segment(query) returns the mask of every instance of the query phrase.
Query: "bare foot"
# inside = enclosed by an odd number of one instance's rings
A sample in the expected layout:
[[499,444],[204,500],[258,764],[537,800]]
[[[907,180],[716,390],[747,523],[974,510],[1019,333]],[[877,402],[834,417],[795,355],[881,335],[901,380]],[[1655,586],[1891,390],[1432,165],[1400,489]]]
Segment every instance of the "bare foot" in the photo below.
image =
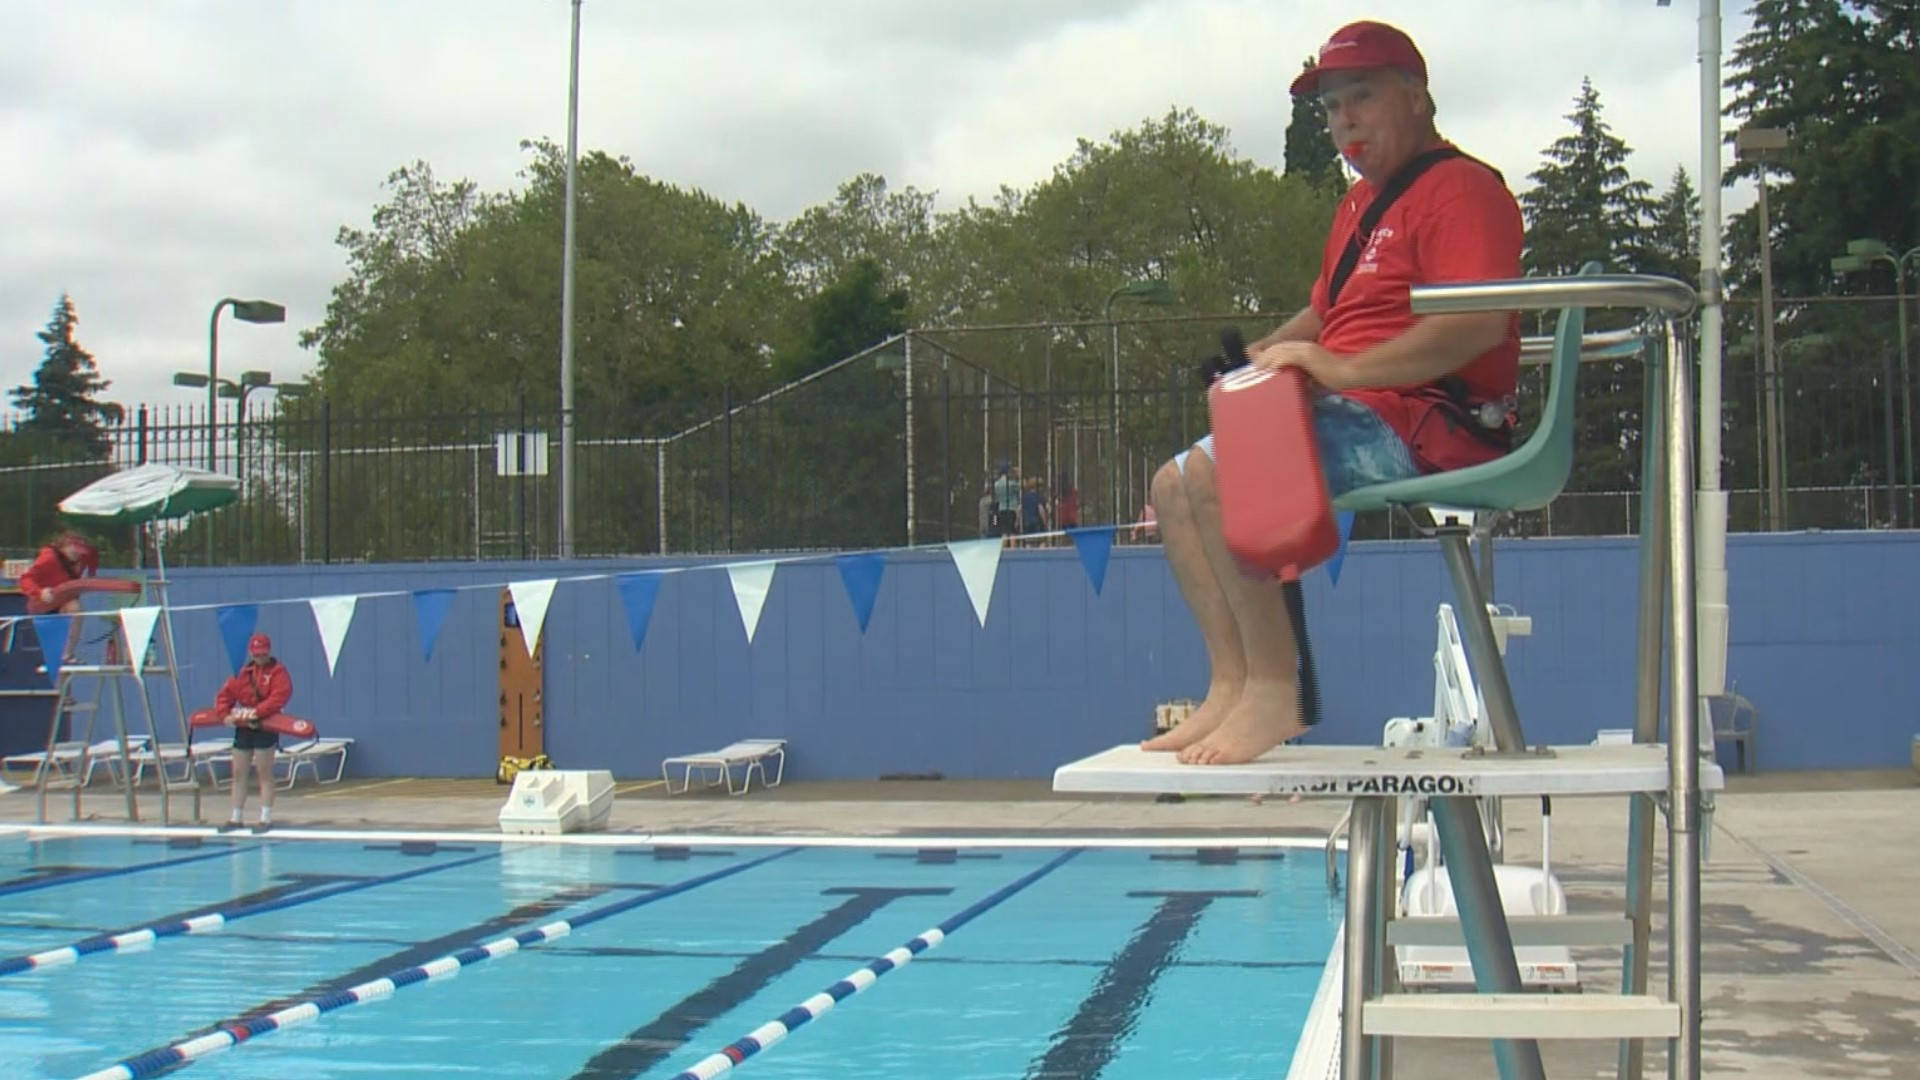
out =
[[1235,764],[1248,762],[1270,749],[1305,733],[1306,727],[1299,722],[1298,690],[1292,682],[1248,682],[1232,711],[1204,738],[1190,745],[1179,754],[1179,761],[1188,764]]
[[1211,686],[1203,703],[1171,729],[1141,743],[1140,748],[1147,751],[1181,751],[1198,742],[1220,726],[1239,699],[1240,687],[1236,684],[1217,683]]

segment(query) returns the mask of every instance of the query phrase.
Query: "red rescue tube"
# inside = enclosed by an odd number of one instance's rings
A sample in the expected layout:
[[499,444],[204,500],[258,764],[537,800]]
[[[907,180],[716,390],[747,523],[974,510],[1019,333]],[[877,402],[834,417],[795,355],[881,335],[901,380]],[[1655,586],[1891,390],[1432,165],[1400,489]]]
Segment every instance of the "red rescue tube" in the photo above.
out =
[[1272,371],[1248,367],[1237,370],[1216,381],[1209,391],[1215,467],[1223,537],[1228,549],[1243,562],[1289,580],[1297,580],[1306,570],[1330,558],[1339,548],[1339,537],[1316,443],[1307,375],[1296,367]]
[[[302,738],[314,738],[318,731],[309,720],[283,713],[279,713],[259,720],[260,728],[281,735]],[[201,709],[190,715],[190,725],[196,728],[230,726],[220,713],[213,709]]]
[[53,598],[51,602],[42,601],[38,595],[27,596],[27,613],[33,615],[54,613],[82,594],[100,592],[110,593],[139,594],[143,589],[142,583],[136,580],[117,578],[76,578],[51,587]]

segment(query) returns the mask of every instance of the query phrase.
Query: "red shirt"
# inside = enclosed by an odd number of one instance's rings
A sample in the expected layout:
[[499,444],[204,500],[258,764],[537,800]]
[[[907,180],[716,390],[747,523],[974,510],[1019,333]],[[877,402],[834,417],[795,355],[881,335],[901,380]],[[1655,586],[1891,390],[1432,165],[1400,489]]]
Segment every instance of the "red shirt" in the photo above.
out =
[[30,611],[37,614],[42,591],[91,574],[98,567],[84,560],[78,565],[68,563],[53,545],[42,547],[27,571],[21,575],[17,583],[20,592],[28,598]]
[[[1326,304],[1330,277],[1376,189],[1364,178],[1351,188],[1339,206],[1323,252],[1321,272],[1312,292],[1311,305],[1323,322],[1318,344],[1337,355],[1353,355],[1405,333],[1417,320],[1410,307],[1409,288],[1414,285],[1520,277],[1524,227],[1518,204],[1501,179],[1486,166],[1466,158],[1449,158],[1430,167],[1383,215],[1371,238],[1362,238],[1362,253],[1331,311]],[[1519,353],[1519,320],[1513,316],[1505,340],[1455,372],[1466,384],[1472,401],[1499,400],[1516,391]],[[1346,390],[1341,393],[1369,406],[1405,440],[1410,440],[1413,417],[1406,392],[1417,387]],[[1469,433],[1456,435],[1469,446],[1481,446]],[[1480,457],[1496,456],[1493,450],[1483,450]]]
[[262,664],[251,660],[223,685],[216,698],[215,710],[223,715],[236,706],[254,707],[258,718],[264,719],[281,711],[290,700],[293,690],[291,678],[286,668],[275,659],[270,659]]

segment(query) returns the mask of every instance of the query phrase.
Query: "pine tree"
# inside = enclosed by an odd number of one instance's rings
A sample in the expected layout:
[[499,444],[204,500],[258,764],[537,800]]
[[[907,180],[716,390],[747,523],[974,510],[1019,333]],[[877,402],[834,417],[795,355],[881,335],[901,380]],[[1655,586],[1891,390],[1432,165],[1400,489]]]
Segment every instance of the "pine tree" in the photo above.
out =
[[1645,228],[1652,208],[1650,183],[1632,179],[1626,165],[1633,151],[1604,123],[1600,98],[1589,79],[1584,79],[1572,113],[1566,115],[1575,133],[1559,138],[1543,152],[1548,161],[1528,177],[1536,184],[1519,198],[1528,222],[1528,243],[1522,260],[1529,271],[1550,275],[1574,273],[1588,261],[1598,259],[1617,272],[1639,268],[1646,245]]
[[1697,282],[1699,273],[1699,198],[1684,167],[1678,167],[1667,189],[1653,205],[1642,263],[1638,268],[1641,272],[1666,275],[1691,283]]
[[[1536,184],[1519,198],[1529,226],[1523,263],[1530,272],[1546,275],[1572,274],[1594,259],[1614,271],[1640,270],[1650,259],[1651,184],[1631,178],[1627,166],[1632,150],[1604,123],[1600,98],[1589,79],[1584,79],[1573,110],[1567,117],[1575,132],[1558,139],[1542,153],[1547,161],[1529,177]],[[1637,488],[1642,395],[1640,363],[1633,360],[1583,366],[1579,380],[1576,437],[1582,450],[1572,486],[1579,490],[1630,490]],[[1613,322],[1609,313],[1589,313],[1589,330],[1620,324],[1632,316],[1623,313]],[[1543,320],[1534,329],[1549,333],[1551,323]]]
[[[1332,145],[1325,108],[1316,94],[1308,94],[1293,98],[1291,117],[1285,133],[1285,158],[1283,175],[1300,177],[1317,186],[1326,185],[1343,186],[1344,175],[1340,158]],[[1313,67],[1314,61],[1310,59],[1303,64],[1303,70]]]
[[111,385],[100,377],[92,354],[78,344],[74,336],[78,319],[71,296],[63,295],[56,304],[47,327],[36,335],[45,345],[45,358],[35,373],[33,383],[12,389],[13,404],[28,415],[16,428],[16,435],[69,452],[78,451],[93,459],[105,458],[111,448],[104,424],[121,420],[125,412],[119,404],[99,401],[97,396]]

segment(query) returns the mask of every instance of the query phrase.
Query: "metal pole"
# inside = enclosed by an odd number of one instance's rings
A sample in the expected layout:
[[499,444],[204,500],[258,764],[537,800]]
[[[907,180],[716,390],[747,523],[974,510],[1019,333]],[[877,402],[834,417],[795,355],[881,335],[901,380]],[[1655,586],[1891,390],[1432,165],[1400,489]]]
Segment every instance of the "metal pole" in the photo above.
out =
[[904,357],[903,364],[904,381],[905,483],[906,545],[913,546],[916,541],[914,474],[915,461],[914,440],[914,380],[912,334],[907,334],[903,342]]
[[[1445,797],[1430,802],[1477,990],[1481,993],[1524,993],[1510,932],[1496,886],[1493,866],[1475,799],[1469,797]],[[1544,1080],[1545,1075],[1537,1041],[1530,1039],[1495,1039],[1491,1044],[1501,1080]]]
[[1385,943],[1374,936],[1381,891],[1377,850],[1386,813],[1385,799],[1370,796],[1353,799],[1348,832],[1347,866],[1348,872],[1345,928],[1342,1011],[1341,1076],[1344,1080],[1374,1080],[1375,1038],[1364,1035],[1363,1015],[1366,1004],[1376,988],[1373,981]]
[[1906,490],[1902,512],[1909,527],[1913,525],[1914,442],[1913,436],[1912,385],[1910,370],[1908,343],[1907,300],[1904,288],[1905,274],[1905,258],[1894,264],[1897,301],[1897,315],[1903,412],[1904,457],[1903,484]]
[[1890,523],[1896,527],[1901,523],[1896,490],[1898,479],[1895,469],[1896,424],[1893,387],[1895,366],[1893,356],[1883,354],[1883,401],[1886,483],[1889,499],[1888,514]]
[[1481,673],[1481,686],[1489,723],[1499,752],[1509,754],[1526,752],[1526,741],[1518,719],[1505,669],[1497,649],[1486,605],[1474,570],[1466,532],[1448,528],[1440,533],[1441,548],[1461,607],[1458,615],[1471,658]]
[[580,32],[582,0],[572,0],[567,159],[562,270],[561,396],[560,498],[558,520],[558,553],[560,558],[571,558],[574,550],[575,431],[573,351],[575,234],[576,230],[577,163]]
[[1669,1075],[1677,1080],[1699,1080],[1701,1061],[1700,1028],[1700,810],[1698,738],[1699,706],[1696,677],[1693,540],[1693,506],[1688,496],[1691,441],[1688,425],[1689,373],[1678,334],[1670,317],[1665,325],[1670,361],[1667,367],[1668,460],[1669,570],[1672,586],[1670,639],[1674,664],[1671,677],[1669,760],[1668,868],[1669,882],[1669,998],[1680,1007],[1680,1033],[1669,1047]]
[[322,541],[321,546],[323,563],[331,563],[331,404],[329,399],[323,399],[321,406],[321,500],[320,514],[322,523]]
[[666,468],[667,444],[664,440],[656,444],[656,497],[657,507],[658,553],[664,555],[668,550],[668,526]]
[[[1663,341],[1644,353],[1643,398],[1641,533],[1639,547],[1639,601],[1637,635],[1635,742],[1649,744],[1659,742],[1666,591],[1666,557],[1669,543],[1667,513],[1669,493],[1666,459],[1668,412],[1664,400],[1664,364],[1673,362]],[[1649,974],[1654,863],[1653,850],[1656,806],[1652,796],[1640,793],[1631,797],[1624,909],[1631,927],[1632,940],[1623,951],[1623,993],[1646,994]],[[1645,1041],[1623,1038],[1618,1047],[1617,1074],[1620,1080],[1641,1080],[1644,1071]]]
[[1723,349],[1722,236],[1721,19],[1720,0],[1699,0],[1698,40],[1699,58],[1700,247],[1699,428],[1699,508],[1701,532],[1699,558],[1701,645],[1707,655],[1700,656],[1707,691],[1717,693],[1723,688],[1728,619],[1726,557],[1727,499],[1721,476],[1722,380]]
[[1764,363],[1766,454],[1766,502],[1768,527],[1771,532],[1784,529],[1784,479],[1779,432],[1780,416],[1778,359],[1775,348],[1769,205],[1765,169],[1763,164],[1758,171],[1759,182],[1758,215],[1762,289],[1760,318],[1761,342]]
[[731,552],[734,547],[733,518],[733,466],[732,409],[730,384],[723,384],[723,418],[722,429],[724,453],[724,502],[725,550]]
[[1108,454],[1110,481],[1110,520],[1118,524],[1123,520],[1120,505],[1119,473],[1121,468],[1120,456],[1119,411],[1120,407],[1119,372],[1119,350],[1117,324],[1112,317],[1112,297],[1109,297],[1106,314],[1110,331],[1111,367],[1110,438]]
[[946,491],[943,501],[943,540],[952,541],[952,508],[954,492],[958,490],[954,477],[952,451],[952,418],[951,375],[948,362],[943,357],[941,369],[942,439],[941,473]]

